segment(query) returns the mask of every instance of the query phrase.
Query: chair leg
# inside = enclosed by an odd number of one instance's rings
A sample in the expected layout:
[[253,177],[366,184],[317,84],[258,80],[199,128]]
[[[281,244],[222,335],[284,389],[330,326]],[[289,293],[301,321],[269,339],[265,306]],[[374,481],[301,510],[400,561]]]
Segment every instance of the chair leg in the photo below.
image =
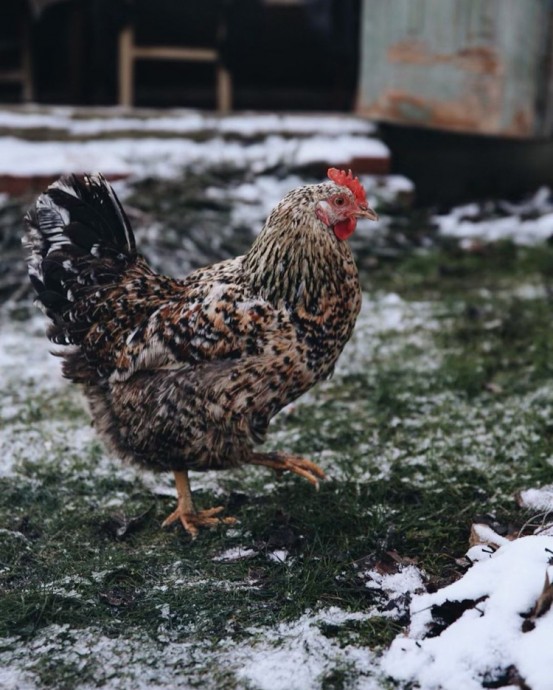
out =
[[134,103],[134,57],[133,53],[134,45],[134,31],[131,25],[123,28],[119,35],[119,54],[118,59],[119,63],[118,68],[119,87],[118,98],[119,105],[125,107],[131,107]]
[[21,34],[22,40],[21,63],[22,85],[22,97],[24,102],[30,102],[34,100],[34,85],[33,76],[32,53],[32,39],[31,35],[32,29],[32,22],[30,16],[26,12],[21,21]]
[[231,74],[221,62],[217,62],[217,110],[221,113],[226,113],[232,110],[232,79]]

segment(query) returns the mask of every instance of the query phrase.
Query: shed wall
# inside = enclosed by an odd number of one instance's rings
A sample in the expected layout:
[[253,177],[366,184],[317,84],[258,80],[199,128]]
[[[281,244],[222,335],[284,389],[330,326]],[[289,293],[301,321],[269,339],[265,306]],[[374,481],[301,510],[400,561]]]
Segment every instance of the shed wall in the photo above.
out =
[[549,88],[551,24],[551,0],[363,0],[361,33],[361,63],[357,111],[372,118],[412,125],[467,132],[524,137],[542,136],[551,134],[551,113]]

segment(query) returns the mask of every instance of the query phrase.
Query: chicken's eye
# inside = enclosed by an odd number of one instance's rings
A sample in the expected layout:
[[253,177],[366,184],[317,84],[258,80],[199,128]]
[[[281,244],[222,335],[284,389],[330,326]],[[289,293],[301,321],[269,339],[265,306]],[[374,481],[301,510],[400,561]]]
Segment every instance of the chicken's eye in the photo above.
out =
[[334,204],[337,206],[342,206],[345,204],[345,200],[344,197],[339,196],[334,199]]

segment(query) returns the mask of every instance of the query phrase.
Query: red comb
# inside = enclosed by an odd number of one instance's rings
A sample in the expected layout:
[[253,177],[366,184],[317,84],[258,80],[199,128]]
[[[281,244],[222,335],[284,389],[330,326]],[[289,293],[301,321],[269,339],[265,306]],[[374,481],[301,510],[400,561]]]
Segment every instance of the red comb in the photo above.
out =
[[365,204],[367,203],[365,190],[364,189],[358,178],[354,177],[350,169],[348,172],[334,168],[329,168],[327,172],[328,178],[338,185],[347,187],[354,195],[359,204]]

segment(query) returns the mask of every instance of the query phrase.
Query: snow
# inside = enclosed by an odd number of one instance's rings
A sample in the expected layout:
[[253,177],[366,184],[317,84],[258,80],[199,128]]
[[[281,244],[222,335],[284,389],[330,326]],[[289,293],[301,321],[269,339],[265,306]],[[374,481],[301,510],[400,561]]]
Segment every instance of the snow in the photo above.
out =
[[[44,451],[45,439],[37,428],[29,428],[28,424],[17,424],[17,418],[28,409],[27,397],[29,389],[33,391],[33,395],[50,395],[63,391],[67,385],[62,378],[59,364],[51,366],[47,360],[52,359],[45,344],[46,319],[41,315],[37,315],[27,322],[10,322],[2,323],[0,333],[0,380],[2,384],[2,396],[0,408],[0,477],[12,474],[18,458],[24,455],[28,458],[38,457]],[[52,429],[54,434],[60,431],[53,424]]]
[[403,299],[395,293],[389,293],[376,300],[371,300],[369,311],[374,317],[373,329],[379,332],[392,331],[403,331],[412,329],[416,326],[409,317],[408,313],[410,303]]
[[[280,624],[275,631],[265,631],[262,641],[251,644],[251,653],[243,657],[240,669],[237,674],[239,680],[258,690],[304,690],[321,687],[329,659],[340,660],[342,666],[353,665],[360,678],[353,687],[363,690],[375,690],[382,687],[378,680],[378,668],[375,664],[373,655],[368,650],[351,645],[342,648],[338,642],[323,635],[320,630],[320,624],[339,626],[348,621],[358,621],[367,620],[370,616],[360,613],[349,613],[333,607],[314,615],[308,613],[292,624]],[[236,651],[242,657],[239,647]],[[258,628],[250,632],[259,632]]]
[[[31,384],[45,390],[59,389],[66,385],[63,381],[59,367],[45,366],[45,334],[48,320],[38,312],[32,319],[24,322],[5,321],[1,323],[0,338],[0,381],[6,384],[14,371],[17,372],[18,379],[21,384]],[[6,410],[4,408],[1,414],[5,414]]]
[[0,110],[0,128],[24,130],[40,128],[53,129],[75,136],[92,135],[121,132],[137,132],[150,131],[177,134],[189,134],[203,131],[248,136],[278,132],[297,135],[318,133],[331,135],[347,133],[368,135],[374,133],[376,127],[369,121],[355,117],[311,114],[301,115],[244,113],[221,117],[192,110],[169,110],[162,116],[145,110],[141,117],[134,115],[125,115],[116,108],[86,109],[87,118],[79,117],[80,110],[71,108],[50,108],[42,111],[21,109],[15,110]]
[[544,241],[553,236],[553,202],[550,189],[542,187],[527,201],[519,203],[511,203],[504,201],[497,204],[472,204],[456,207],[447,214],[435,216],[434,220],[441,234],[461,239],[466,246],[476,241],[494,242],[507,239],[522,245],[533,245]]
[[[260,174],[245,182],[232,186],[217,187],[213,186],[206,189],[206,196],[211,199],[224,202],[230,209],[230,224],[234,229],[241,226],[260,231],[267,217],[280,200],[290,191],[304,184],[306,180],[295,174],[283,176],[270,174]],[[380,201],[391,202],[412,191],[412,182],[400,176],[386,175],[379,176],[361,175],[360,178],[366,190],[369,202],[373,207]],[[382,218],[380,222],[360,221],[357,231],[360,245],[364,243],[368,234],[377,231],[382,222]]]
[[553,485],[549,485],[538,489],[534,488],[525,490],[519,492],[518,501],[520,506],[525,508],[548,512],[553,512]]
[[257,551],[253,549],[240,547],[235,547],[225,551],[212,559],[213,561],[226,562],[233,562],[241,560],[246,560],[252,558],[257,555]]
[[366,190],[372,190],[373,194],[377,194],[380,199],[389,203],[394,202],[403,195],[407,197],[415,194],[415,188],[413,182],[405,176],[397,174],[379,175],[362,175],[359,176],[362,183]]
[[432,306],[429,302],[405,300],[395,293],[377,293],[370,295],[364,295],[361,309],[354,333],[338,362],[335,370],[337,375],[349,375],[366,371],[367,363],[375,360],[382,353],[383,343],[381,339],[388,335],[401,335],[401,338],[388,338],[385,343],[386,355],[389,356],[403,348],[407,343],[418,347],[425,351],[426,355],[421,362],[421,366],[427,370],[440,366],[440,358],[432,339],[432,333],[439,328],[439,323],[435,317]]
[[[253,690],[305,690],[322,687],[326,676],[338,667],[355,670],[357,677],[349,687],[353,690],[377,690],[382,687],[380,674],[373,654],[362,647],[353,644],[343,647],[337,639],[324,636],[322,626],[342,626],[350,622],[368,620],[368,614],[346,612],[334,606],[316,613],[309,612],[297,620],[271,628],[252,628],[247,631],[251,636],[244,641],[236,641],[229,637],[214,645],[204,644],[197,650],[190,642],[157,642],[147,638],[109,638],[92,629],[70,630],[68,626],[51,626],[26,644],[11,661],[10,666],[3,666],[7,644],[0,651],[0,687],[7,690],[36,690],[40,685],[29,667],[29,659],[48,658],[51,663],[61,662],[79,668],[83,677],[76,687],[86,690],[100,686],[113,690],[124,690],[132,686],[135,690],[188,689],[192,687],[217,687],[206,683],[205,672],[212,674],[215,667],[234,678],[237,687],[247,687]],[[86,680],[92,668],[95,681]]]
[[413,593],[419,591],[424,590],[424,586],[421,572],[415,565],[409,565],[405,566],[401,566],[397,573],[381,573],[375,570],[367,571],[364,575],[369,578],[365,586],[370,589],[377,589],[385,592],[392,598],[409,593]]
[[[551,690],[553,674],[553,655],[550,650],[553,631],[553,609],[535,620],[535,628],[523,633],[523,614],[529,614],[543,590],[545,577],[553,578],[553,536],[528,536],[506,543],[486,559],[476,562],[460,580],[434,593],[414,596],[411,606],[411,624],[408,635],[397,637],[383,657],[382,669],[397,681],[412,682],[423,690],[481,690],[483,679],[496,680],[513,665],[532,690]],[[468,602],[475,603],[436,637],[428,636],[433,607],[449,602]]]
[[[375,127],[369,122],[349,116],[295,115],[235,115],[222,118],[193,111],[180,111],[162,116],[124,117],[104,108],[102,117],[75,118],[77,112],[70,109],[56,109],[44,112],[0,110],[0,128],[6,129],[6,136],[0,136],[0,173],[14,176],[67,174],[100,171],[109,176],[148,176],[171,177],[190,167],[197,169],[220,165],[247,168],[257,173],[279,166],[301,166],[319,163],[346,164],[356,158],[389,158],[389,150],[381,141],[371,136]],[[39,141],[24,138],[25,129],[47,128],[59,134],[59,140]],[[16,130],[24,136],[8,136]],[[199,133],[210,136],[195,137]],[[236,137],[249,137],[245,141]]]
[[288,560],[289,554],[288,550],[282,549],[278,549],[274,551],[267,554],[268,559],[274,562],[280,563],[284,563]]
[[239,168],[248,168],[257,173],[280,165],[297,166],[329,161],[335,164],[348,163],[354,157],[387,157],[387,149],[380,141],[360,136],[314,136],[305,141],[272,135],[261,141],[246,145],[237,141],[225,141],[218,137],[202,142],[184,139],[146,137],[139,139],[127,138],[91,141],[28,141],[11,137],[0,137],[0,174],[16,176],[51,175],[102,171],[105,175],[118,175],[153,176],[167,178],[175,176],[188,167],[199,170],[224,165]]
[[355,158],[388,158],[389,150],[384,143],[377,139],[353,137],[349,136],[326,137],[314,137],[300,144],[297,151],[296,164],[301,165],[307,165],[315,162],[336,161],[336,164],[347,163]]
[[472,526],[473,538],[477,539],[479,544],[490,544],[496,546],[505,544],[509,542],[508,539],[499,535],[489,526],[485,524],[475,524]]

